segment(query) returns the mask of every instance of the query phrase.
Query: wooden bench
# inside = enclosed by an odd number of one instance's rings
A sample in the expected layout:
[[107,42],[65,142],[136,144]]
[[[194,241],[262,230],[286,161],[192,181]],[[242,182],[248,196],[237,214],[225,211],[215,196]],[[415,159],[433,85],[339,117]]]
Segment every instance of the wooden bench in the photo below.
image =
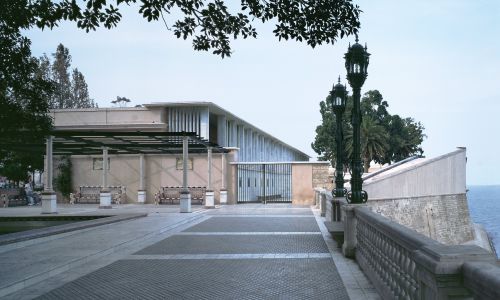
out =
[[343,244],[344,240],[344,223],[339,221],[340,222],[335,222],[325,221],[324,223],[328,231],[329,231],[333,238],[337,243],[338,248],[341,248]]
[[[73,204],[79,203],[82,204],[100,204],[100,194],[104,187],[101,186],[79,186],[79,192],[75,194],[70,194],[70,203]],[[121,204],[124,199],[125,193],[125,186],[111,186],[107,188],[110,190],[112,201],[112,203],[117,204]]]
[[[180,203],[180,196],[182,187],[177,187],[172,186],[168,187],[161,187],[159,192],[155,193],[155,205],[164,204],[171,204]],[[188,187],[191,195],[191,201],[195,201],[201,205],[205,199],[206,193],[206,187]]]
[[0,205],[4,207],[20,206],[24,206],[28,204],[27,198],[23,192],[18,188],[4,188],[0,189],[0,201],[1,199]]

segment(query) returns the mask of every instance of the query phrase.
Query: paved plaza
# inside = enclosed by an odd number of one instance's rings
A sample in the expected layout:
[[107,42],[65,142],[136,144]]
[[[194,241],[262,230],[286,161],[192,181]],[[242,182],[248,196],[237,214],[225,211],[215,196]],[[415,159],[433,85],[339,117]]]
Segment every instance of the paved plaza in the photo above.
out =
[[[206,210],[196,206],[193,214],[180,214],[177,206],[128,205],[118,206],[110,211],[106,209],[106,214],[148,213],[147,217],[124,221],[38,239],[22,243],[0,246],[0,295],[7,299],[250,299],[378,299],[377,294],[355,262],[344,258],[329,235],[317,211],[307,207],[295,207],[283,204],[262,205],[258,204],[233,205]],[[83,205],[60,207],[60,214],[70,213],[100,214],[104,211]],[[36,208],[14,208],[25,215],[36,214]],[[0,215],[13,214],[14,209],[2,209]]]

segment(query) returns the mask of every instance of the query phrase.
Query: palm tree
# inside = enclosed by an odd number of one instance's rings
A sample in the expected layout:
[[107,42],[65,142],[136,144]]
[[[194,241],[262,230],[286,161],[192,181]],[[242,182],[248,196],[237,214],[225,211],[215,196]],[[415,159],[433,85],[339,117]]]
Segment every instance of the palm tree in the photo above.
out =
[[[368,115],[364,115],[362,121],[360,129],[361,137],[361,155],[363,160],[364,172],[368,172],[371,160],[379,160],[384,157],[385,153],[389,146],[388,141],[389,137],[385,129],[374,119]],[[346,154],[350,161],[352,159],[353,143],[353,137],[352,128],[348,128],[346,136]]]

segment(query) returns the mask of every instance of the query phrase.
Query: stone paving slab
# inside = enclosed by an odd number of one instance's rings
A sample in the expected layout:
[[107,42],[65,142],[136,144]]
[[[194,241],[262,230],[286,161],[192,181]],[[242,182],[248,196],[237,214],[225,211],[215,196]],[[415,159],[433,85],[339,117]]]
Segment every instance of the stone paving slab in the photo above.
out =
[[47,240],[43,238],[31,240],[34,244],[29,244],[19,248],[12,248],[11,245],[16,245],[17,243],[0,246],[0,297],[9,294],[58,274],[69,270],[92,259],[111,254],[129,244],[136,243],[179,225],[202,218],[201,214],[186,215],[178,213],[166,218],[159,216],[154,216],[115,223],[52,236],[54,239]]
[[207,220],[185,230],[185,232],[319,232],[320,230],[314,217],[296,217],[278,218],[256,217],[213,217]]
[[345,288],[335,268],[333,261],[329,258],[312,258],[308,259],[223,260],[121,260],[75,280],[45,294],[37,299],[161,299],[349,299]]
[[322,236],[320,235],[221,235],[210,235],[206,236],[200,235],[174,235],[162,241],[152,245],[136,253],[140,255],[169,254],[247,254],[270,253],[328,253],[328,249]]

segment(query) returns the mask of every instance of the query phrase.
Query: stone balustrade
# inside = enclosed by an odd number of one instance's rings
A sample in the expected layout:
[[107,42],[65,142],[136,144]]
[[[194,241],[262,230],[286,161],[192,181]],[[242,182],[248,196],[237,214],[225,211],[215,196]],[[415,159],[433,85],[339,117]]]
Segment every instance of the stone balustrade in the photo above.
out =
[[334,222],[340,220],[344,223],[344,254],[349,257],[354,257],[364,272],[371,281],[383,299],[500,299],[500,266],[495,256],[491,253],[479,247],[467,245],[450,246],[442,244],[411,229],[394,222],[383,216],[374,212],[366,205],[359,205],[348,204],[343,200],[331,197],[330,192],[317,190],[318,196],[327,199],[327,221]]

